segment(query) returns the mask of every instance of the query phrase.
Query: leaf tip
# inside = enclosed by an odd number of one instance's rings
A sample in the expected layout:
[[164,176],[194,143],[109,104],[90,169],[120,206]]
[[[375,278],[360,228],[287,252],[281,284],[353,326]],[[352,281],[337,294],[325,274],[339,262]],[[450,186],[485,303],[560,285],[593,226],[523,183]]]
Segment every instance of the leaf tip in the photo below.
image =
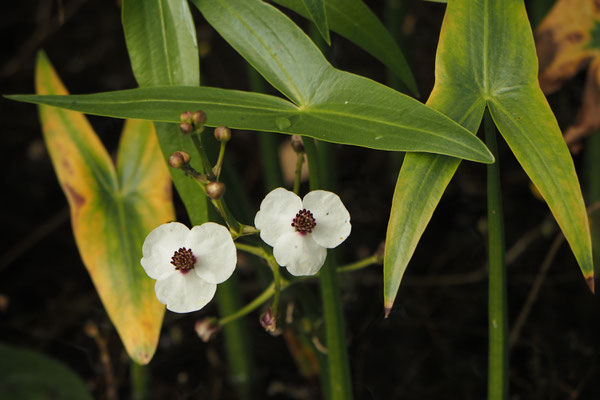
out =
[[587,284],[592,294],[595,294],[595,280],[593,272],[592,274],[586,277],[585,278]]
[[386,319],[388,318],[390,313],[392,309],[391,305],[390,307],[385,306],[387,307],[385,307],[384,318]]

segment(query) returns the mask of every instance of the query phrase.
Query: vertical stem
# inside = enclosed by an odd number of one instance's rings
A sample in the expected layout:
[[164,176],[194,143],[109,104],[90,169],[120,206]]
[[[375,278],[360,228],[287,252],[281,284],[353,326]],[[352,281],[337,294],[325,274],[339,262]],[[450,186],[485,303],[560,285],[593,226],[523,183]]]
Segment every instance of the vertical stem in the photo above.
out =
[[[326,335],[328,384],[322,386],[326,391],[324,398],[331,400],[352,400],[352,392],[350,372],[345,333],[345,325],[336,270],[335,252],[329,251],[325,263],[320,272],[320,282],[323,312],[324,316]],[[323,187],[323,182],[331,179],[322,179],[325,171],[319,168],[319,157],[317,147],[312,139],[306,138],[304,143],[308,159],[310,175],[310,189],[315,190]]]
[[131,396],[132,400],[146,400],[149,396],[149,386],[150,380],[149,367],[136,364],[135,362],[131,361],[130,364],[130,372],[131,392]]
[[[267,192],[279,187],[284,187],[278,155],[278,134],[271,132],[258,132],[260,156],[261,159],[263,176]],[[266,93],[265,82],[258,72],[251,66],[247,63],[247,68],[250,86],[250,88],[253,92]]]
[[[586,186],[585,190],[586,200],[589,205],[600,201],[600,161],[600,130],[591,134],[587,139],[585,150],[585,166]],[[600,266],[600,212],[595,212],[590,215],[590,225],[592,237],[592,243],[595,271],[595,276],[599,275],[597,270]]]
[[495,129],[488,110],[484,118],[484,127],[486,144],[496,159],[495,163],[487,166],[487,195],[488,211],[489,277],[488,323],[489,327],[488,380],[488,400],[508,400],[508,331],[505,256],[504,234],[499,165]]
[[[253,392],[252,359],[251,348],[248,339],[246,319],[241,318],[227,324],[223,328],[231,383],[235,388],[240,400],[248,400],[253,398]],[[230,315],[239,309],[242,305],[239,287],[239,282],[237,276],[233,275],[230,279],[219,285],[217,292],[217,303],[219,310],[219,315],[224,316]]]

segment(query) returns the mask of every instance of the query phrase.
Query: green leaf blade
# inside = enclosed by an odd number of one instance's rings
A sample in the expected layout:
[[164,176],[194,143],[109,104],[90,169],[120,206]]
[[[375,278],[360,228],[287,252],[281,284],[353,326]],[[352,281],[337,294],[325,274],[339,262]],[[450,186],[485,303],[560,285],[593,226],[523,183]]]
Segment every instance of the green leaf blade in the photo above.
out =
[[[379,60],[397,75],[413,94],[418,97],[419,93],[416,81],[404,54],[389,32],[377,17],[362,0],[325,0],[327,18],[330,29],[351,41],[364,50]],[[309,17],[303,5],[301,0],[275,0],[276,3],[292,10],[305,17]]]
[[[140,87],[149,87],[173,85],[199,86],[200,82],[199,63],[196,34],[190,10],[187,1],[177,0],[124,0],[122,11],[122,22],[129,54],[134,74]],[[174,184],[183,201],[191,220],[200,223],[208,220],[208,204],[202,190],[180,170],[169,169]],[[193,155],[196,149],[190,140],[186,140],[179,130],[178,124],[155,123],[156,131],[164,159],[167,160],[173,152],[181,150]],[[192,166],[200,168],[198,157],[192,157]],[[180,113],[187,110],[181,108]]]
[[[570,246],[576,258],[588,285],[593,288],[594,275],[590,233],[588,219],[579,183],[572,158],[555,119],[539,87],[528,87],[529,95],[525,98],[508,93],[488,102],[493,120],[519,162],[546,201]],[[537,102],[531,102],[531,98],[537,98]]]
[[123,27],[133,71],[140,86],[181,85],[199,85],[199,66],[198,47],[193,20],[187,3],[177,0],[123,0],[122,15]]
[[303,0],[304,5],[307,12],[311,20],[315,25],[317,29],[327,44],[331,46],[327,16],[326,11],[325,4],[324,0]]
[[[483,143],[463,128],[440,113],[419,103],[415,100],[369,80],[338,71],[337,87],[354,87],[352,92],[345,90],[322,91],[322,98],[316,99],[314,106],[300,108],[277,97],[253,93],[203,87],[168,87],[146,88],[89,95],[55,96],[9,96],[13,99],[57,106],[88,113],[121,118],[145,119],[166,122],[177,122],[182,109],[203,109],[208,115],[206,126],[227,125],[232,128],[305,135],[330,142],[353,145],[382,150],[394,150],[438,153],[480,162],[492,162],[493,158]],[[368,95],[364,94],[367,88],[373,91]]]

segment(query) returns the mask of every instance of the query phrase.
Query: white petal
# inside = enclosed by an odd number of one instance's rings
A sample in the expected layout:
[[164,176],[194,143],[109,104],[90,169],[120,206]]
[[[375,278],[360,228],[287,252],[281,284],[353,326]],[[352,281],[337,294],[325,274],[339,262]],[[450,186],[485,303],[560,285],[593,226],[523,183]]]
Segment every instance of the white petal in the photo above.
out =
[[270,192],[264,199],[261,204],[260,209],[257,213],[255,219],[255,227],[260,230],[260,236],[269,246],[274,246],[278,238],[287,233],[294,232],[294,228],[291,225],[293,219],[298,211],[303,208],[301,199],[294,193],[283,188],[277,188]]
[[153,230],[145,239],[142,249],[143,257],[141,260],[141,264],[148,275],[154,279],[159,279],[172,272],[175,268],[171,263],[171,258],[177,250],[185,245],[186,239],[191,231],[184,225],[177,222],[172,222],[161,225]]
[[331,192],[320,190],[316,190],[308,193],[303,200],[303,205],[307,210],[311,211],[316,221],[316,225],[310,234],[315,242],[324,247],[329,248],[335,248],[345,240],[351,232],[350,215],[338,195]]
[[165,279],[157,280],[155,287],[156,296],[161,303],[166,305],[167,309],[174,312],[181,313],[196,311],[205,306],[214,296],[217,285],[209,283],[203,280],[195,274],[191,272],[184,274],[177,271]]
[[222,283],[231,276],[235,268],[237,261],[237,252],[229,230],[223,226],[212,222],[210,222],[197,226],[193,227],[186,243],[186,246],[191,249],[196,259],[194,271],[199,277],[208,282],[214,284]]
[[274,246],[273,253],[276,260],[279,265],[287,267],[289,273],[295,276],[313,275],[317,273],[324,263],[327,253],[326,249],[318,244],[311,238],[310,234],[304,235],[296,232],[292,232],[280,237]]

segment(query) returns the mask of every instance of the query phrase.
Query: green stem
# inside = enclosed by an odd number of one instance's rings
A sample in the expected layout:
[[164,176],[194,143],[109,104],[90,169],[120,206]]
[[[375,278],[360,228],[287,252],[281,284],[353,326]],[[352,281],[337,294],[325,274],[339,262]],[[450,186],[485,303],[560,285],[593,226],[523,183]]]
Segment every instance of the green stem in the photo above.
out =
[[[587,139],[585,149],[585,155],[586,193],[586,200],[588,204],[593,204],[600,201],[600,162],[597,161],[600,160],[600,131],[595,131]],[[595,212],[590,215],[590,225],[592,237],[592,244],[595,270],[593,275],[598,276],[600,265],[600,213]]]
[[262,293],[249,303],[243,307],[236,311],[220,319],[218,322],[219,326],[224,326],[231,322],[240,318],[248,314],[258,308],[275,294],[275,284],[273,281]]
[[298,153],[297,156],[294,185],[293,191],[297,196],[299,193],[300,186],[301,180],[302,167],[304,160],[304,153]]
[[[325,263],[320,272],[320,282],[322,302],[325,323],[327,354],[328,383],[322,386],[327,390],[324,397],[330,400],[352,400],[352,388],[345,333],[345,326],[336,271],[335,252],[329,251]],[[312,139],[306,138],[304,143],[308,159],[310,176],[310,190],[321,189],[321,171],[319,165],[319,157],[317,147]]]
[[132,400],[146,400],[149,396],[150,371],[148,366],[144,366],[136,364],[135,362],[131,361],[130,364],[130,372],[131,392],[131,396]]
[[376,264],[381,264],[382,260],[380,256],[376,254],[373,255],[353,263],[347,265],[341,266],[337,268],[337,273],[344,273],[354,271]]
[[489,244],[489,289],[488,312],[489,338],[488,369],[488,400],[508,400],[508,333],[506,279],[503,216],[498,153],[494,126],[488,110],[484,118],[484,127],[486,144],[496,159],[496,163],[487,165],[488,240]]
[[216,176],[216,180],[218,181],[220,177],[223,162],[226,148],[226,142],[221,142],[220,147],[218,158],[217,162],[212,170],[214,175]]
[[212,180],[213,176],[212,177],[212,168],[204,147],[202,142],[201,133],[194,132],[190,134],[190,135],[201,160],[202,166],[205,171],[201,171],[206,174],[209,180]]
[[[278,187],[283,187],[284,185],[278,155],[278,134],[271,132],[258,132],[259,146],[260,156],[264,181],[268,192]],[[267,93],[265,82],[258,72],[251,66],[247,63],[247,67],[250,89],[254,92]]]

